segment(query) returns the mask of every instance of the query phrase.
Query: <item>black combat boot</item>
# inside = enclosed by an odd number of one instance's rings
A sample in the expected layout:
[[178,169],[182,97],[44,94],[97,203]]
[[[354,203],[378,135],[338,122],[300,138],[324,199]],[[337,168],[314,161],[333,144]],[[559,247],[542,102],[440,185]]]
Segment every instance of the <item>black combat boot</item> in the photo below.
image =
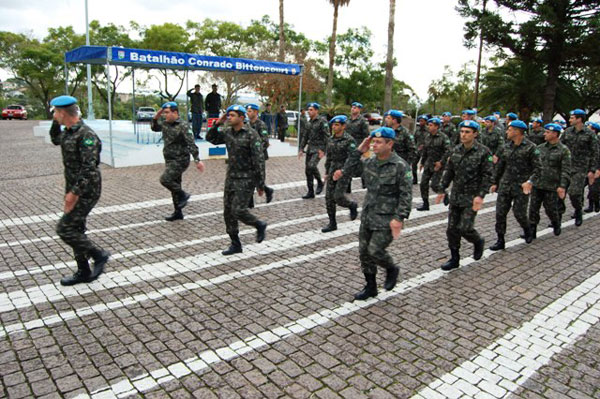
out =
[[267,224],[266,222],[258,221],[256,225],[257,232],[256,235],[256,243],[260,243],[265,239]]
[[329,224],[323,228],[322,228],[321,232],[325,233],[337,230],[337,225],[336,221],[335,214],[329,214]]
[[524,229],[522,234],[520,234],[520,238],[525,239],[526,243],[530,243],[535,239],[537,238],[537,226],[535,225],[531,225],[529,229]]
[[251,196],[250,199],[248,206],[249,209],[253,209],[255,205],[254,204],[254,196]]
[[64,286],[71,286],[80,283],[86,283],[92,281],[91,272],[88,261],[85,257],[80,259],[76,259],[77,263],[78,270],[71,276],[65,277],[60,280],[60,284]]
[[598,213],[599,211],[600,213],[600,200],[595,200],[594,203],[594,212]]
[[504,235],[500,235],[499,233],[496,243],[489,248],[490,250],[495,251],[501,250],[505,249],[505,242]]
[[594,211],[594,205],[592,200],[590,199],[588,199],[588,207],[583,210],[586,213],[590,213]]
[[559,236],[560,235],[562,230],[561,229],[561,222],[559,221],[556,223],[552,223],[551,226],[553,229],[553,233],[555,236]]
[[269,187],[265,186],[266,203],[270,203],[272,201],[273,197],[274,189],[273,189]]
[[482,237],[480,240],[475,243],[474,244],[474,250],[473,257],[475,261],[480,260],[483,254],[484,249],[485,241]]
[[317,181],[317,186],[315,194],[318,195],[322,193],[324,186],[322,179]]
[[353,296],[355,300],[365,300],[372,297],[376,297],[378,293],[377,289],[376,280],[376,274],[366,274],[365,272],[364,277],[365,275],[366,284],[364,288]]
[[107,251],[102,249],[101,250],[95,249],[97,250],[92,251],[91,256],[94,262],[93,270],[91,275],[91,279],[94,280],[98,278],[98,276],[104,272],[104,268],[109,259],[111,254]]
[[430,210],[429,204],[429,200],[427,199],[423,199],[423,204],[415,209],[417,209],[417,211],[426,211]]
[[177,208],[181,210],[182,209],[186,206],[190,197],[190,194],[186,193],[185,191],[181,190],[178,194]]
[[575,225],[577,226],[581,226],[583,222],[583,213],[581,209],[576,209],[575,212]]
[[357,211],[358,206],[356,202],[351,202],[351,203],[349,207],[350,213],[350,218],[351,220],[355,220],[357,218],[358,214],[358,209]]
[[459,249],[457,248],[450,248],[451,256],[451,258],[441,266],[441,270],[445,271],[449,271],[459,267],[460,265],[460,258]]
[[307,184],[308,190],[307,195],[306,193],[303,197],[302,195],[302,199],[308,199],[315,198],[314,189],[314,184],[311,177],[310,183]]
[[242,251],[242,246],[238,235],[236,234],[230,234],[231,242],[231,244],[228,249],[222,251],[223,256],[224,255],[230,255],[243,252]]
[[399,273],[399,269],[396,265],[386,269],[386,280],[385,278],[384,286],[385,290],[389,291],[393,289],[396,285]]
[[182,213],[181,209],[177,209],[169,216],[165,217],[165,220],[170,222],[178,220],[182,220],[184,217],[183,213]]

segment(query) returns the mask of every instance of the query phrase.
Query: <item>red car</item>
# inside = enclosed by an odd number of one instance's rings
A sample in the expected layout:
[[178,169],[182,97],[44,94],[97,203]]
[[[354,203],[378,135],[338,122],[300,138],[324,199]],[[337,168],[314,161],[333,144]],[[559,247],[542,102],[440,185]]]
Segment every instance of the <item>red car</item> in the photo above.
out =
[[6,120],[7,119],[17,119],[26,120],[27,118],[27,112],[24,106],[20,105],[8,105],[7,107],[2,110],[2,119]]

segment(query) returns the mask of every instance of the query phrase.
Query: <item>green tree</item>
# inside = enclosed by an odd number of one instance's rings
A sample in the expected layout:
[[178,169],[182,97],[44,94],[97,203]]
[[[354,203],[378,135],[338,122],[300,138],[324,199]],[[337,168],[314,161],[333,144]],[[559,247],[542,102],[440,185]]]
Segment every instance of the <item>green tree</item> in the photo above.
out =
[[330,39],[329,48],[329,69],[327,81],[327,87],[326,91],[327,95],[327,105],[331,106],[332,105],[334,69],[334,65],[336,45],[337,24],[338,18],[338,11],[340,6],[345,6],[349,4],[350,0],[329,0],[329,3],[332,4],[334,9],[332,34]]

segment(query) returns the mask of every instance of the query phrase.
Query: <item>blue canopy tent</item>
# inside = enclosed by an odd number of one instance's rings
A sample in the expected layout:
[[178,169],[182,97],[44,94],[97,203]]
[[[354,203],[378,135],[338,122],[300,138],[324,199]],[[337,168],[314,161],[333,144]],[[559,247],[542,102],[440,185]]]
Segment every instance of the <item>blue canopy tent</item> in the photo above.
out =
[[[105,65],[107,69],[107,93],[111,93],[109,65],[132,67],[132,72],[135,68],[154,69],[152,68],[182,70],[186,71],[186,81],[188,70],[199,70],[229,72],[241,74],[254,74],[259,73],[280,74],[300,77],[298,111],[300,115],[302,86],[302,65],[249,59],[198,55],[196,54],[105,46],[82,46],[65,53],[65,74],[66,90],[68,94],[68,69],[67,64],[72,63]],[[111,157],[111,166],[115,165],[113,153],[111,96],[108,95],[109,130]],[[300,132],[300,118],[298,118],[298,132]],[[135,79],[133,78],[134,83],[133,92],[135,97]]]

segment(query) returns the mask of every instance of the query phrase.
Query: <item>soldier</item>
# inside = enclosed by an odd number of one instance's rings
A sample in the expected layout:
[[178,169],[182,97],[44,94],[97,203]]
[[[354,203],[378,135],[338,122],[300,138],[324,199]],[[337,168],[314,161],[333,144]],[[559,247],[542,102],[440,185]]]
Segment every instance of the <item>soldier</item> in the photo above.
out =
[[286,111],[286,109],[284,105],[280,105],[280,110],[276,115],[277,136],[281,142],[285,142],[286,133],[288,129],[288,121]]
[[[506,114],[506,116],[504,124],[506,127],[509,126],[510,123],[516,120],[518,120],[518,115],[514,113],[510,112]],[[504,138],[506,139],[507,128],[505,128],[505,136]]]
[[527,212],[529,197],[534,181],[538,181],[542,166],[540,159],[540,153],[534,144],[524,137],[528,125],[518,119],[510,123],[507,129],[507,135],[509,142],[502,147],[498,154],[499,160],[493,173],[491,192],[498,192],[496,207],[496,224],[497,242],[489,248],[494,252],[505,248],[506,219],[512,204],[514,215],[524,232],[525,241],[529,244],[534,238]]
[[477,139],[490,150],[493,156],[493,162],[495,165],[498,161],[498,157],[497,154],[504,145],[504,135],[503,131],[499,128],[497,124],[497,120],[495,116],[488,116],[484,118],[485,129],[481,133]]
[[461,112],[461,118],[463,121],[466,120],[475,120],[476,116],[476,111],[470,109],[466,109]]
[[321,230],[324,233],[337,230],[336,213],[336,204],[350,209],[350,219],[355,220],[358,214],[357,209],[357,203],[348,199],[345,194],[345,188],[348,184],[347,181],[353,176],[336,181],[333,180],[334,172],[343,168],[344,164],[350,153],[356,149],[356,144],[354,138],[344,131],[347,121],[347,117],[343,115],[338,115],[331,119],[330,123],[332,131],[332,135],[327,146],[327,156],[325,164],[325,168],[326,174],[324,178],[326,182],[326,207],[329,220],[329,224]]
[[543,121],[544,120],[537,118],[532,121],[532,128],[529,132],[527,138],[531,141],[538,146],[547,142],[545,138],[545,130],[543,126]]
[[[588,199],[589,203],[588,208],[584,209],[584,212],[589,213],[593,211],[597,213],[600,212],[600,170],[596,170],[595,180],[593,184],[589,188],[588,195]],[[597,138],[600,133],[600,123],[589,123],[589,129],[593,131],[596,135]],[[598,141],[599,147],[599,153],[600,151],[600,139],[596,141]],[[599,155],[599,165],[600,163],[600,153]]]
[[262,122],[264,122],[267,128],[269,136],[272,136],[273,130],[273,116],[271,113],[271,105],[272,104],[268,103],[265,106],[265,110],[261,113],[260,118]]
[[415,157],[416,155],[416,150],[414,138],[401,124],[403,116],[404,116],[402,112],[397,110],[390,110],[386,112],[385,120],[386,126],[393,129],[395,133],[393,150],[410,165]]
[[[259,106],[256,104],[247,104],[246,109],[250,127],[258,133],[260,138],[261,138],[263,151],[263,157],[265,161],[269,158],[267,149],[269,146],[269,132],[267,127],[265,123],[261,120],[258,117]],[[269,203],[272,201],[274,190],[265,184],[264,188],[266,197],[266,202]],[[252,209],[254,205],[253,196],[252,195],[249,207]],[[266,180],[266,174],[265,177]]]
[[551,222],[554,234],[557,236],[561,234],[561,218],[564,211],[564,200],[570,180],[571,168],[571,154],[568,148],[560,142],[559,137],[562,130],[561,126],[557,124],[546,124],[544,134],[546,142],[537,146],[542,163],[542,167],[541,174],[538,179],[533,181],[533,188],[530,201],[529,216],[532,226],[533,238],[536,238],[537,229],[540,219],[539,211],[543,202],[545,211]]
[[417,208],[417,211],[425,211],[429,210],[429,185],[438,194],[443,192],[440,184],[443,171],[452,147],[449,139],[444,133],[438,132],[441,122],[439,118],[431,118],[428,122],[428,126],[429,132],[424,145],[420,168],[422,172],[420,187],[420,191],[423,202],[421,206]]
[[[363,105],[358,102],[353,102],[351,108],[350,117],[346,124],[346,133],[350,134],[354,139],[356,143],[361,143],[365,138],[369,136],[370,132],[368,123],[365,119],[360,113],[363,109]],[[349,193],[351,192],[352,181],[353,180],[349,179],[348,187],[346,192]],[[365,188],[364,180],[362,180],[362,187]],[[358,173],[360,174],[360,170]]]
[[428,115],[420,115],[417,119],[417,124],[414,135],[414,139],[416,148],[415,156],[411,164],[412,168],[413,184],[418,184],[417,169],[422,156],[425,139],[429,134],[427,127]]
[[452,114],[449,112],[444,112],[442,115],[442,124],[440,128],[440,131],[445,134],[450,140],[452,145],[456,145],[460,143],[460,135],[455,126],[451,121]]
[[572,205],[575,209],[575,225],[580,226],[583,221],[583,212],[582,214],[584,189],[586,184],[593,185],[595,180],[595,172],[600,168],[598,164],[598,139],[595,133],[583,125],[586,114],[584,110],[578,109],[571,111],[569,121],[570,127],[565,130],[561,137],[562,143],[566,145],[571,152],[572,160],[572,171],[570,185],[568,189],[569,197]]
[[221,96],[217,91],[217,87],[216,83],[211,85],[212,91],[206,95],[205,102],[205,108],[207,112],[209,118],[219,118],[222,103]]
[[[228,155],[227,169],[224,190],[224,209],[223,213],[227,232],[231,240],[231,244],[228,249],[222,251],[223,256],[242,252],[242,246],[239,237],[239,221],[256,228],[256,241],[259,243],[263,241],[266,233],[267,223],[259,220],[248,211],[248,203],[256,188],[260,197],[264,194],[265,165],[263,155],[263,145],[258,133],[246,125],[244,121],[246,114],[245,108],[239,105],[232,105],[226,109],[226,114],[222,116],[208,132],[206,140],[215,145],[226,144]],[[226,119],[229,126],[223,126]]]
[[[73,96],[60,96],[53,99],[50,104],[54,109],[53,122],[50,131],[51,140],[54,145],[60,145],[62,151],[65,181],[64,213],[57,224],[56,231],[60,238],[73,249],[74,257],[77,264],[77,270],[72,276],[61,278],[60,283],[64,286],[69,286],[83,282],[90,282],[96,280],[103,271],[105,265],[110,257],[110,253],[99,247],[86,237],[86,218],[100,198],[101,192],[101,175],[99,167],[102,144],[95,132],[80,119],[77,101]],[[95,263],[92,272],[88,260],[91,257]],[[65,125],[65,130],[61,130],[61,125]]]
[[497,119],[497,124],[502,130],[504,132],[506,128],[504,121],[501,117],[501,113],[500,111],[497,111],[493,112],[493,114]]
[[192,123],[192,128],[193,134],[195,139],[202,139],[201,135],[201,131],[203,122],[203,97],[200,91],[200,84],[195,84],[194,89],[190,89],[187,93],[191,103]]
[[[489,190],[492,173],[492,157],[489,149],[476,140],[479,128],[479,124],[473,121],[465,120],[459,124],[461,144],[453,149],[449,158],[442,178],[441,189],[446,190],[452,182],[447,232],[448,245],[451,253],[451,259],[442,265],[441,269],[447,271],[459,267],[460,257],[459,253],[461,237],[474,244],[474,250],[473,259],[478,260],[482,257],[485,241],[474,227],[477,212],[481,210],[484,198]],[[448,196],[443,192],[436,197],[436,203],[439,203]]]
[[412,176],[410,165],[393,151],[394,141],[396,134],[391,128],[382,127],[372,132],[350,156],[346,162],[343,170],[335,172],[333,179],[338,180],[344,176],[352,176],[354,172],[359,166],[362,154],[369,150],[372,142],[374,155],[363,162],[363,174],[367,187],[367,193],[364,201],[359,234],[359,250],[361,266],[367,285],[359,292],[354,295],[355,300],[365,300],[378,294],[376,281],[377,265],[386,269],[385,290],[391,290],[395,287],[399,273],[399,269],[386,249],[392,241],[400,236],[404,221],[410,214],[412,199],[412,191],[411,186]]
[[310,120],[308,121],[306,130],[301,136],[298,157],[300,160],[305,152],[306,153],[305,170],[307,181],[308,193],[301,198],[308,199],[315,197],[314,184],[314,179],[317,179],[317,185],[316,194],[319,195],[323,189],[323,184],[318,167],[318,163],[325,155],[326,146],[329,135],[329,128],[326,120],[319,115],[320,104],[313,102],[307,105]]
[[[179,116],[178,105],[176,102],[166,102],[152,119],[151,129],[157,132],[162,131],[162,139],[164,144],[163,151],[166,167],[164,172],[160,178],[160,183],[171,192],[174,208],[174,212],[169,216],[165,217],[165,220],[170,221],[182,220],[184,217],[182,209],[187,205],[190,195],[184,191],[181,186],[182,180],[182,175],[188,167],[190,162],[190,156],[191,154],[198,170],[201,174],[204,170],[204,165],[199,158],[199,148],[195,145],[193,136],[189,132],[188,124],[181,120]],[[159,121],[160,116],[164,114],[165,118],[164,123]]]

